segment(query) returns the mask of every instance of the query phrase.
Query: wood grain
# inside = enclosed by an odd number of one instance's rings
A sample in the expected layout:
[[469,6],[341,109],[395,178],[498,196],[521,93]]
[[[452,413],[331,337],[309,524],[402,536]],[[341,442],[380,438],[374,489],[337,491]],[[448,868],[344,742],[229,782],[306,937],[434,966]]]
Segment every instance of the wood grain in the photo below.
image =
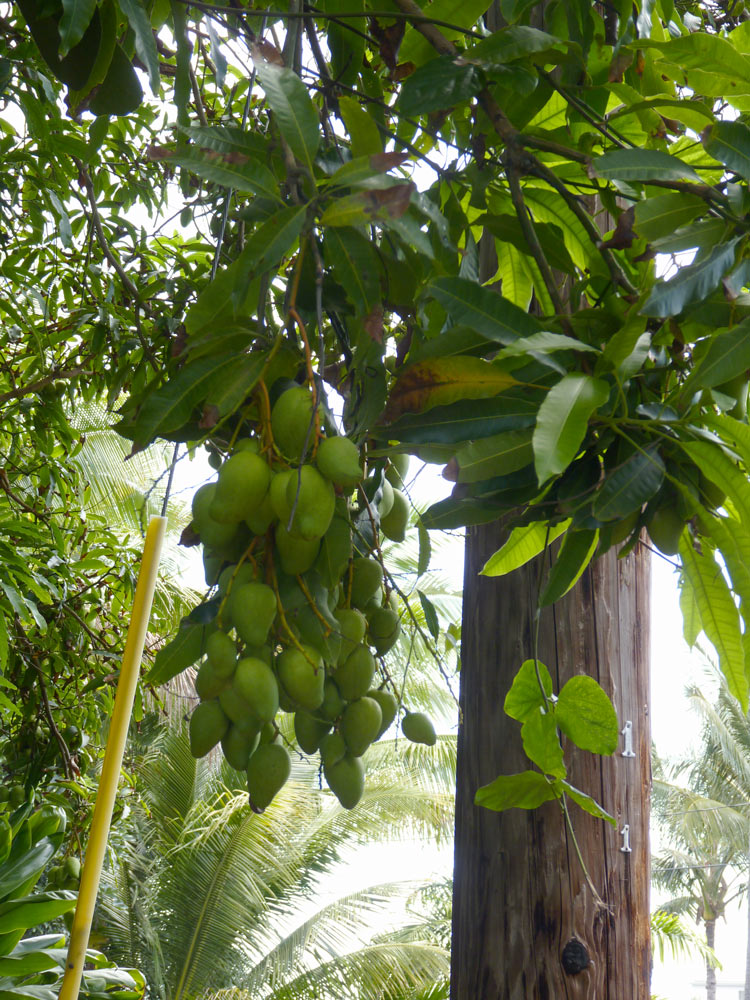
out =
[[[557,803],[549,803],[534,811],[512,810],[501,815],[473,805],[475,790],[501,773],[515,773],[529,766],[521,748],[520,725],[502,712],[505,695],[521,662],[533,654],[532,636],[539,569],[537,562],[504,578],[492,579],[477,576],[485,561],[502,543],[501,529],[495,524],[467,530],[461,692],[462,724],[459,728],[451,1000],[648,1000],[650,975],[649,916],[650,853],[648,840],[650,773],[649,668],[649,554],[643,547],[622,561],[611,552],[592,565],[571,593],[543,613],[540,625],[540,658],[548,665],[558,692],[568,678],[580,673],[594,677],[611,697],[621,726],[632,720],[635,758],[622,757],[623,739],[614,756],[603,758],[565,746],[571,784],[595,797],[617,820],[617,829],[571,806],[574,830],[593,883],[605,906],[598,905],[587,884]],[[562,951],[570,941],[582,943],[591,961],[587,969],[574,973],[564,971]],[[632,853],[621,853],[623,824],[629,824]]]

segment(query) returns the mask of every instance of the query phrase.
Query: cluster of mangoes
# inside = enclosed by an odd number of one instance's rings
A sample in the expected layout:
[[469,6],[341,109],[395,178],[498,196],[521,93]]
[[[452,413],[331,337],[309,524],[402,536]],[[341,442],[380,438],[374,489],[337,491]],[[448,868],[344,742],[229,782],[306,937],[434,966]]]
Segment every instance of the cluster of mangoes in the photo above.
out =
[[[218,471],[217,480],[198,489],[193,501],[193,528],[203,544],[207,581],[217,587],[217,629],[209,634],[195,683],[200,702],[189,719],[192,754],[201,758],[219,743],[230,766],[246,772],[251,805],[258,812],[266,808],[288,778],[292,763],[276,722],[278,711],[294,713],[294,730],[298,747],[308,755],[319,751],[326,782],[345,808],[354,808],[364,789],[363,753],[395,722],[400,699],[377,662],[398,640],[401,624],[392,594],[388,593],[378,552],[378,532],[395,541],[404,540],[409,504],[399,486],[407,472],[408,456],[397,456],[365,481],[358,447],[344,436],[321,434],[312,390],[296,385],[280,395],[261,434],[238,440]],[[417,712],[404,715],[401,728],[407,739],[432,745],[437,737],[428,717]]]

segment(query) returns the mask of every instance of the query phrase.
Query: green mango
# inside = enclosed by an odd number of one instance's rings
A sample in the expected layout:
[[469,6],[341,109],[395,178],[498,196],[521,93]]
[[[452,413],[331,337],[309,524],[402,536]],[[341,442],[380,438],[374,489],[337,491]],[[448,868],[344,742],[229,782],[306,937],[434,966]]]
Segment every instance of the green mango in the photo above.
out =
[[301,750],[307,754],[312,754],[318,750],[321,740],[330,731],[332,724],[320,720],[305,710],[297,710],[294,715],[294,729],[297,742]]
[[313,408],[313,396],[309,390],[300,386],[288,389],[281,395],[272,408],[271,419],[271,430],[274,443],[281,454],[291,462],[298,463],[302,460],[302,455],[306,440],[310,449],[314,439],[314,431],[311,427]]
[[285,691],[295,705],[313,711],[322,704],[324,693],[325,672],[319,652],[308,646],[304,646],[302,650],[292,647],[285,649],[277,659],[278,676]]
[[332,520],[335,507],[335,494],[331,483],[324,479],[312,465],[303,465],[287,480],[286,493],[286,500],[290,510],[295,510],[290,532],[306,540],[319,539],[326,533]]
[[216,492],[217,483],[209,483],[200,487],[193,496],[192,505],[192,519],[193,527],[199,536],[204,547],[212,549],[222,549],[231,543],[236,533],[236,525],[221,523],[215,520],[210,512]]
[[261,660],[253,657],[245,657],[238,662],[233,683],[234,688],[250,707],[254,715],[262,722],[272,722],[279,708],[279,693],[277,679],[270,667]]
[[204,568],[204,576],[206,585],[212,588],[220,577],[221,570],[226,560],[224,556],[204,547],[202,559]]
[[217,700],[203,701],[197,705],[190,718],[189,727],[190,748],[192,756],[199,758],[205,756],[212,748],[218,744],[225,734],[229,726],[229,721]]
[[303,574],[312,567],[318,555],[321,543],[319,538],[305,540],[288,532],[284,524],[280,522],[276,526],[274,533],[276,550],[279,554],[282,567],[284,572],[291,576]]
[[341,718],[340,730],[350,754],[355,757],[360,757],[377,737],[382,723],[382,714],[379,703],[371,698],[365,696],[349,703]]
[[297,469],[285,469],[276,473],[273,477],[269,490],[269,495],[272,509],[276,518],[286,527],[288,525],[291,515],[291,504],[287,502],[286,496],[287,486],[292,477],[296,477]]
[[277,611],[276,596],[272,588],[262,583],[252,582],[233,587],[227,602],[229,618],[240,636],[247,644],[260,646],[265,643],[270,629],[275,619]]
[[403,486],[408,475],[410,460],[410,456],[406,454],[392,454],[389,458],[389,463],[386,469],[385,474],[386,478],[394,488],[399,489]]
[[396,717],[398,710],[398,702],[396,698],[390,691],[383,689],[371,689],[367,691],[367,697],[371,698],[377,702],[381,709],[382,719],[381,726],[376,738],[378,740],[391,725]]
[[351,489],[362,480],[363,474],[360,464],[359,450],[355,444],[346,437],[337,436],[323,438],[319,443],[315,460],[318,469],[323,476],[341,488]]
[[410,712],[405,714],[401,724],[403,734],[409,741],[430,746],[435,745],[437,737],[434,727],[430,719],[424,713],[418,712]]
[[364,695],[371,686],[376,669],[376,662],[371,652],[367,646],[359,644],[342,664],[337,667],[332,676],[340,692],[342,698],[347,701],[352,701]]
[[209,509],[210,516],[216,521],[222,524],[236,524],[250,516],[259,508],[266,496],[270,485],[272,474],[268,465],[262,457],[249,451],[242,451],[233,455],[222,465],[219,471],[215,491]]
[[250,757],[247,764],[247,785],[251,806],[255,812],[263,812],[286,782],[291,772],[291,761],[288,753],[281,743],[261,743]]
[[647,524],[648,534],[656,548],[665,555],[676,555],[679,550],[679,542],[685,526],[685,520],[673,507],[667,506],[658,509],[652,514]]
[[229,678],[233,675],[237,665],[237,654],[235,642],[224,632],[216,631],[209,636],[206,642],[206,655],[216,677],[223,679]]
[[347,568],[352,555],[352,534],[351,525],[348,518],[335,513],[327,531],[321,540],[319,553],[314,566],[323,583],[330,591],[334,589],[341,579]]
[[238,725],[243,725],[248,718],[253,719],[258,725],[258,721],[249,703],[244,700],[236,689],[233,684],[230,684],[219,693],[219,702],[225,715],[234,723]]
[[386,516],[381,515],[380,528],[385,537],[393,541],[400,542],[404,541],[409,519],[409,504],[405,494],[398,490],[394,490],[392,506]]
[[329,787],[336,797],[343,808],[350,809],[354,808],[361,799],[364,789],[365,768],[361,758],[347,755],[336,763],[324,769],[324,775]]
[[254,535],[264,535],[276,517],[269,487],[269,490],[261,502],[251,514],[246,515],[245,522],[248,527]]
[[368,634],[370,643],[381,656],[394,646],[398,639],[401,629],[401,625],[399,615],[389,607],[378,607],[370,613],[368,620]]
[[338,664],[344,662],[357,646],[362,643],[365,637],[367,626],[367,622],[363,614],[355,609],[338,609],[333,613],[338,623],[341,639],[341,646],[338,659]]
[[222,750],[225,758],[232,768],[238,771],[245,771],[249,758],[259,744],[259,734],[256,730],[255,735],[249,736],[236,725],[232,723],[221,742]]
[[[363,557],[358,557],[353,560],[350,567],[351,580],[350,603],[353,607],[361,609],[379,592],[383,581],[383,569],[379,562],[374,559]],[[349,591],[349,581],[345,579],[345,594]]]
[[335,681],[331,678],[327,677],[324,683],[324,695],[323,700],[320,706],[317,710],[317,714],[326,720],[333,722],[342,714],[346,704],[340,693]]
[[222,597],[236,587],[244,583],[252,582],[257,579],[257,571],[253,563],[249,561],[243,562],[238,568],[237,564],[232,564],[226,567],[221,573],[218,579],[218,593]]
[[321,760],[325,768],[333,766],[346,755],[347,751],[346,743],[339,732],[327,733],[321,740],[320,745],[320,752]]
[[208,660],[204,660],[200,666],[196,674],[194,684],[196,693],[201,701],[208,701],[219,696],[222,691],[228,686],[229,682],[228,678],[217,675],[214,667]]

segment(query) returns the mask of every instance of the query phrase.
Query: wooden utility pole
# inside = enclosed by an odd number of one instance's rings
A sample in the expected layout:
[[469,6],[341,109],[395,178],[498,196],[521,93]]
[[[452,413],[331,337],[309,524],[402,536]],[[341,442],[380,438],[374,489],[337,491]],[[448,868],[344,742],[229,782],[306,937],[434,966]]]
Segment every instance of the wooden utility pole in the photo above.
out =
[[542,614],[539,651],[558,691],[576,673],[595,677],[613,701],[621,727],[632,724],[632,757],[624,735],[614,756],[602,758],[564,744],[571,784],[594,797],[617,821],[617,829],[569,804],[573,829],[590,881],[590,886],[558,803],[549,803],[531,812],[516,809],[499,814],[473,805],[476,789],[501,773],[510,774],[531,766],[521,750],[520,725],[503,713],[503,702],[520,663],[532,655],[538,572],[538,562],[499,579],[479,577],[479,570],[505,540],[497,523],[467,530],[458,753],[451,1000],[648,1000],[650,975],[649,916],[650,859],[648,838],[650,781],[649,666],[649,552],[640,546],[623,561],[612,551],[591,565],[571,593]]

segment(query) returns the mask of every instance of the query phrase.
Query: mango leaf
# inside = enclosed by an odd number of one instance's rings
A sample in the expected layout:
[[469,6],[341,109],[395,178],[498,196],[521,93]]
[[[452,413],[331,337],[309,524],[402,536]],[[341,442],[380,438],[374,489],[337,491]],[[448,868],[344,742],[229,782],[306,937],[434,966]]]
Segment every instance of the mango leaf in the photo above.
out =
[[750,467],[750,427],[744,422],[724,414],[716,414],[710,413],[705,416],[704,423],[707,428],[715,432],[721,439],[725,443],[740,456],[746,466]]
[[[477,219],[477,224],[490,231],[495,238],[505,244],[511,244],[522,253],[528,255],[529,248],[518,218],[515,214],[493,214],[489,213]],[[547,223],[537,222],[535,228],[540,244],[551,267],[571,274],[575,268],[567,249],[559,226]]]
[[384,225],[395,224],[403,217],[409,208],[411,197],[415,189],[411,182],[405,183],[390,183],[386,186],[361,191],[336,198],[330,202],[320,217],[320,225],[327,227],[346,227],[367,225],[374,221],[381,221]]
[[686,643],[690,648],[694,647],[702,630],[699,611],[693,588],[683,579],[680,584],[679,604],[683,620],[683,636]]
[[[560,55],[566,51],[567,43],[555,36],[529,26],[513,25],[493,32],[486,38],[465,50],[462,56],[467,60],[480,65],[487,69],[493,69],[504,67],[510,62],[521,59],[528,55],[549,57],[549,61],[559,61]],[[545,58],[538,58],[541,63],[545,62]]]
[[546,802],[559,797],[550,781],[537,771],[526,771],[511,775],[501,775],[489,784],[481,787],[477,790],[474,801],[476,805],[499,812],[512,808],[534,809]]
[[259,133],[246,131],[238,127],[213,125],[209,126],[192,125],[179,127],[178,131],[189,139],[196,146],[226,154],[259,159],[269,158],[269,141]]
[[524,661],[515,676],[504,702],[504,712],[511,717],[522,722],[545,706],[545,702],[540,685],[540,679],[545,693],[549,698],[553,690],[552,682],[547,666],[540,661],[529,659]]
[[742,602],[743,616],[750,608],[750,531],[733,518],[710,515],[699,508],[696,514],[703,532],[713,540],[720,552],[730,578],[734,593],[739,596]]
[[599,348],[595,347],[569,336],[547,331],[541,331],[528,336],[519,338],[510,345],[500,350],[496,355],[497,359],[517,356],[552,353],[557,351],[572,350],[584,352],[599,353]]
[[742,321],[731,329],[714,334],[706,352],[694,367],[684,385],[682,390],[686,392],[695,388],[710,388],[721,384],[731,379],[738,373],[750,367],[750,318]]
[[136,52],[147,70],[151,89],[153,94],[158,94],[160,80],[159,61],[155,38],[149,15],[140,0],[119,0],[120,8],[125,15],[134,34]]
[[330,229],[326,234],[324,245],[324,254],[326,261],[332,268],[334,277],[342,286],[358,314],[364,316],[369,314],[375,304],[380,301],[380,266],[372,243],[361,233],[355,229],[343,227]]
[[458,464],[458,483],[471,483],[508,474],[524,467],[533,460],[532,439],[532,428],[512,430],[490,437],[472,441],[458,450],[455,457]]
[[552,527],[545,522],[537,522],[513,529],[508,539],[501,548],[490,557],[481,571],[481,575],[490,576],[502,576],[524,565],[541,552],[570,526],[570,519]]
[[96,6],[96,0],[62,0],[63,13],[59,23],[59,30],[60,40],[59,54],[63,59],[70,51],[83,37],[92,20]]
[[745,124],[739,121],[720,121],[715,123],[702,136],[703,145],[707,152],[716,159],[723,163],[733,171],[746,179],[750,181],[750,128]]
[[431,60],[419,67],[407,78],[402,87],[398,98],[397,105],[402,114],[412,117],[431,112],[451,109],[472,99],[484,86],[483,74],[474,66],[449,55],[445,55]]
[[208,150],[200,150],[193,147],[186,151],[174,151],[152,148],[149,153],[151,159],[168,160],[211,182],[242,192],[249,192],[280,203],[279,186],[278,181],[266,166],[244,153],[233,152],[227,153]]
[[281,134],[298,160],[306,167],[309,173],[313,174],[313,162],[321,141],[321,134],[318,113],[310,97],[307,87],[293,70],[265,61],[257,48],[252,51],[258,78]]
[[567,532],[560,551],[549,575],[546,586],[539,599],[540,606],[545,606],[556,602],[575,585],[592,559],[598,545],[599,531],[586,529],[572,530]]
[[423,575],[429,567],[432,548],[429,533],[423,522],[422,517],[417,518],[418,540],[418,551],[417,578]]
[[[408,154],[392,152],[385,153],[379,152],[356,157],[346,162],[336,169],[327,180],[320,185],[327,193],[339,187],[354,187],[361,185],[376,187],[384,183],[381,175],[401,165],[409,158]],[[388,180],[396,181],[396,177],[392,177]]]
[[571,741],[581,749],[604,755],[612,755],[617,747],[619,735],[617,716],[610,699],[601,687],[591,676],[579,675],[569,679],[560,691],[555,711],[558,726]]
[[680,442],[682,448],[699,468],[704,475],[728,495],[745,528],[750,530],[750,485],[746,476],[740,470],[724,453],[719,446],[705,441],[696,441],[692,442]]
[[210,419],[211,414],[205,412],[209,406],[215,416],[222,417],[236,410],[247,397],[259,380],[266,364],[267,352],[255,352],[248,354],[237,356],[234,369],[227,372],[223,371],[211,381],[204,403],[204,419]]
[[387,423],[407,412],[422,412],[437,406],[443,406],[465,399],[480,399],[493,397],[520,383],[500,366],[482,359],[470,357],[453,357],[416,363],[406,368],[392,389],[384,416]]
[[702,259],[697,263],[679,268],[676,275],[668,281],[657,281],[651,293],[640,311],[643,315],[663,318],[676,315],[682,312],[685,307],[693,302],[707,298],[718,285],[721,279],[734,263],[735,247],[740,237],[736,237],[715,247]]
[[188,422],[195,408],[205,397],[211,384],[224,374],[230,374],[237,363],[236,355],[231,354],[202,358],[187,364],[162,386],[147,397],[137,416],[131,433],[135,444],[143,447],[159,436],[164,436],[177,430]]
[[555,788],[558,794],[565,794],[580,807],[585,811],[596,818],[605,820],[613,826],[617,826],[617,820],[612,816],[589,795],[577,789],[565,780],[560,779],[555,782]]
[[691,167],[681,161],[677,157],[661,151],[636,148],[627,148],[609,152],[593,160],[593,167],[599,177],[606,180],[647,181],[655,179],[662,180],[681,180],[702,183],[700,175]]
[[206,639],[215,628],[198,624],[182,623],[175,637],[158,651],[151,668],[144,679],[147,684],[158,686],[165,684],[188,667],[196,663],[204,653]]
[[[464,36],[460,29],[472,27],[486,11],[489,5],[488,0],[433,0],[425,10],[430,22],[439,26],[443,35],[450,39],[463,38]],[[407,29],[398,52],[398,60],[401,64],[410,62],[418,66],[430,59],[435,53],[430,43],[411,25]],[[454,25],[458,26],[458,30],[452,27]]]
[[[24,885],[40,876],[44,868],[59,847],[63,834],[41,838],[36,844],[26,849],[16,850],[17,844],[15,839],[10,855],[0,871],[0,899],[5,898]],[[0,914],[4,913],[4,907],[8,904],[0,904]],[[24,848],[23,844],[19,841],[19,847]]]
[[572,373],[567,375],[551,389],[540,408],[533,436],[534,460],[539,483],[543,484],[551,477],[564,471],[574,458],[586,434],[589,419],[593,412],[608,400],[610,389],[606,382],[581,373]]
[[355,158],[382,152],[383,142],[376,124],[371,115],[367,113],[353,97],[343,96],[339,98],[339,107],[347,132],[350,137],[352,153]]
[[478,439],[508,430],[533,427],[540,402],[529,389],[520,393],[512,390],[498,397],[486,400],[464,400],[447,406],[435,407],[423,414],[406,414],[390,425],[385,432],[387,439],[413,443],[455,444]]
[[567,774],[555,719],[552,713],[547,714],[537,711],[529,716],[521,727],[521,733],[523,748],[528,758],[534,763],[546,774],[561,778]]
[[437,612],[431,600],[418,588],[417,593],[419,597],[421,606],[429,632],[434,640],[438,639],[440,628]]
[[723,96],[730,99],[732,94],[746,94],[750,92],[750,60],[740,53],[729,40],[719,35],[702,32],[694,32],[684,36],[662,40],[644,38],[638,40],[638,48],[658,48],[661,57],[656,65],[663,73],[672,67],[672,78],[681,86],[686,86],[704,96]]
[[672,234],[679,228],[689,223],[698,216],[706,213],[706,202],[696,195],[681,192],[655,196],[636,203],[635,212],[634,229],[637,235],[649,241]]
[[600,521],[609,521],[623,519],[633,512],[639,510],[660,489],[665,473],[665,467],[656,445],[642,451],[636,451],[610,473],[607,476],[597,493],[593,503],[592,514]]
[[439,301],[456,322],[471,326],[489,340],[506,345],[523,336],[528,336],[541,330],[538,321],[497,293],[481,286],[468,279],[446,277],[428,283],[426,293]]
[[683,585],[692,589],[702,629],[718,654],[720,667],[726,678],[730,691],[740,703],[744,712],[748,711],[748,683],[745,671],[745,660],[740,622],[740,616],[733,597],[719,566],[711,554],[697,552],[687,531],[682,536],[679,549],[684,577]]

